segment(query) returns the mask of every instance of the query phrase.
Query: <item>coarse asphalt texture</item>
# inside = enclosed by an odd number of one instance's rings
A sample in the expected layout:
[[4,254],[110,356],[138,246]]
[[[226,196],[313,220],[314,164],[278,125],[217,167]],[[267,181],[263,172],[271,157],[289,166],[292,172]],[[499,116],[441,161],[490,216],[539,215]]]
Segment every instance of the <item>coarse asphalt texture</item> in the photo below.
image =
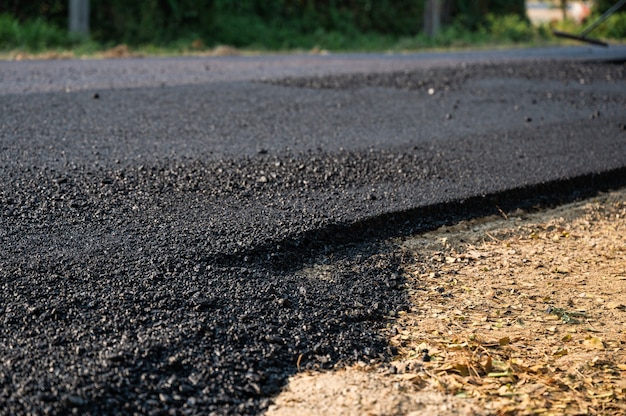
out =
[[[298,369],[327,368],[356,361],[386,362],[395,353],[376,331],[408,304],[402,281],[401,256],[385,245],[385,238],[426,230],[440,224],[487,213],[552,204],[626,182],[626,47],[613,47],[607,52],[583,48],[445,54],[171,58],[88,61],[0,62],[0,324],[0,414],[260,414]],[[324,265],[333,263],[334,274],[324,273]]]

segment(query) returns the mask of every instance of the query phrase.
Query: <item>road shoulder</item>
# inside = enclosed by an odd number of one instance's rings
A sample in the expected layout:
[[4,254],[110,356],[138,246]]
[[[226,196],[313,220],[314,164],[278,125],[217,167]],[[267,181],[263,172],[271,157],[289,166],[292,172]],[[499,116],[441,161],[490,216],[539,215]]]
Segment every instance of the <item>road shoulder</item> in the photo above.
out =
[[297,414],[410,414],[414,412],[443,415],[454,414],[535,414],[575,414],[600,411],[606,414],[620,414],[624,411],[626,358],[624,351],[626,324],[626,189],[602,194],[587,200],[532,214],[520,211],[461,223],[395,242],[402,255],[407,290],[414,306],[389,319],[385,334],[398,353],[391,364],[377,365],[363,363],[330,372],[296,374],[267,414],[272,415]]

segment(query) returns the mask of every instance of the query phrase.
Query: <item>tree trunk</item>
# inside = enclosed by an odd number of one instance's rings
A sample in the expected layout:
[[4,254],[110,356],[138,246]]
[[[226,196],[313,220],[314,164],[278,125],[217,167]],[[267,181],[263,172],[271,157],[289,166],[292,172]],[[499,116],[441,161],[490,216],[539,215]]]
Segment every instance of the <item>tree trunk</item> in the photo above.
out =
[[425,5],[424,14],[424,31],[427,37],[433,37],[437,35],[440,29],[441,21],[441,0],[427,0]]
[[567,12],[568,4],[568,0],[560,0],[560,5],[561,7],[563,20],[566,20],[567,18]]
[[84,36],[89,36],[89,0],[69,0],[69,32],[78,34]]

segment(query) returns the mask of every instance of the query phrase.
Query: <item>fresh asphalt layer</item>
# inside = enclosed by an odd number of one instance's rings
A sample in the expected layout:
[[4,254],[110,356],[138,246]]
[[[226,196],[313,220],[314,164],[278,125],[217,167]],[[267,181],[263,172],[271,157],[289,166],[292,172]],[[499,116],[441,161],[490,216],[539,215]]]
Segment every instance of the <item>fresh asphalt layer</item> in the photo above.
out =
[[[328,368],[340,363],[389,360],[393,353],[376,333],[405,304],[400,259],[384,246],[384,239],[475,215],[557,202],[626,182],[626,48],[562,48],[448,54],[287,56],[60,61],[0,62],[0,357],[0,414],[134,414],[258,414],[298,369]],[[334,273],[323,272],[332,263]]]

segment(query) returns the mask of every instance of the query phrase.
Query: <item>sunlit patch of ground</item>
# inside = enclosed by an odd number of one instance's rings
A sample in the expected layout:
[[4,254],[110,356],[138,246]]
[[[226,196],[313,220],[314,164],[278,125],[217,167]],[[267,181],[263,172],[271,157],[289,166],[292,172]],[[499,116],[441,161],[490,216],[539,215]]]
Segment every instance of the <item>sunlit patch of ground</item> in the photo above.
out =
[[404,270],[413,307],[388,323],[386,334],[399,353],[390,367],[360,365],[329,373],[296,375],[268,413],[272,415],[291,414],[440,414],[625,414],[626,407],[626,189],[600,195],[590,200],[535,214],[520,212],[462,223],[410,238],[397,243],[404,256]]

